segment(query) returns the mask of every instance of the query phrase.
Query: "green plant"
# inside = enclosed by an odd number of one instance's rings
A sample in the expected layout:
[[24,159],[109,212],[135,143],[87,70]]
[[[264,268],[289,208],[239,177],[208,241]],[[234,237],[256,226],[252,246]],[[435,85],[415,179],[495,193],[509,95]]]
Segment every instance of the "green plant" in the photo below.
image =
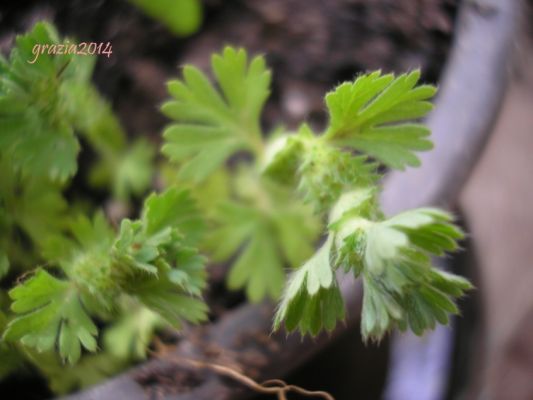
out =
[[[364,289],[362,332],[364,338],[379,339],[394,326],[404,330],[409,327],[417,334],[448,321],[448,313],[459,313],[453,301],[471,287],[465,279],[434,269],[430,257],[455,250],[463,234],[452,222],[452,215],[436,209],[417,209],[387,219],[379,209],[378,162],[399,170],[420,164],[415,152],[431,149],[430,132],[424,125],[413,121],[426,115],[433,107],[429,101],[436,91],[431,85],[417,85],[420,73],[416,71],[396,77],[378,72],[361,75],[353,82],[343,83],[325,97],[330,121],[323,133],[317,135],[305,122],[295,133],[279,128],[266,143],[260,127],[261,109],[269,93],[270,74],[261,56],[248,61],[245,51],[227,47],[222,54],[213,55],[212,67],[220,92],[195,67],[184,67],[183,81],[170,81],[168,87],[174,99],[163,105],[163,112],[177,122],[166,128],[163,153],[181,166],[179,177],[202,197],[198,183],[222,173],[232,191],[216,204],[209,203],[204,212],[209,215],[214,231],[207,243],[215,260],[229,262],[234,254],[239,254],[230,271],[228,281],[231,288],[245,287],[250,300],[257,301],[268,295],[276,299],[284,283],[284,266],[301,267],[290,277],[274,321],[274,329],[279,328],[284,320],[287,329],[315,335],[323,328],[332,330],[345,312],[335,272],[340,269],[362,277]],[[317,252],[311,256],[321,226],[326,228],[326,240]],[[226,160],[236,157],[229,165]]]
[[[80,138],[92,147],[97,156],[84,177],[89,184],[106,185],[116,201],[127,202],[131,198],[145,193],[151,181],[153,151],[151,145],[141,141],[127,145],[126,136],[110,108],[89,81],[95,59],[70,55],[55,56],[43,54],[31,65],[34,45],[57,45],[60,39],[51,25],[39,22],[28,35],[19,36],[8,60],[0,59],[0,227],[0,278],[5,285],[17,282],[8,295],[0,289],[0,329],[4,332],[0,348],[0,377],[28,363],[33,364],[50,378],[52,387],[59,392],[96,381],[101,376],[79,372],[102,364],[108,373],[117,371],[130,360],[144,357],[147,343],[154,330],[162,326],[177,325],[181,319],[195,321],[205,319],[206,307],[199,297],[205,283],[204,260],[195,249],[203,224],[188,193],[172,188],[161,194],[147,197],[139,220],[123,219],[117,232],[89,197],[69,202],[63,196],[77,170],[77,157],[80,150]],[[87,356],[75,367],[62,367],[62,360],[74,365],[80,358],[83,350],[97,352],[98,325],[105,323],[100,346],[104,348],[97,356]],[[56,350],[61,358],[53,356]]]
[[[125,202],[146,192],[152,177],[152,150],[139,142],[128,146],[120,124],[89,81],[94,60],[81,57],[43,55],[29,65],[34,44],[55,44],[60,40],[51,25],[40,23],[29,34],[19,37],[8,61],[0,59],[0,278],[4,287],[15,286],[7,293],[0,289],[0,378],[30,363],[47,376],[54,391],[64,392],[93,383],[146,356],[146,347],[155,331],[170,326],[179,327],[181,321],[201,322],[208,310],[200,295],[206,283],[204,251],[215,261],[229,265],[228,284],[231,289],[244,289],[250,301],[281,300],[273,325],[314,335],[324,328],[330,331],[346,314],[336,276],[338,269],[362,277],[364,289],[362,337],[380,339],[390,328],[411,329],[418,334],[448,320],[448,314],[458,312],[453,300],[471,287],[467,280],[432,268],[431,256],[454,250],[463,235],[446,212],[429,208],[413,210],[386,219],[379,207],[379,164],[398,169],[419,165],[415,152],[431,149],[428,128],[414,121],[428,113],[435,87],[418,84],[419,71],[397,76],[376,72],[359,76],[354,82],[343,83],[325,97],[330,119],[327,128],[319,135],[304,123],[293,133],[280,126],[265,139],[260,117],[269,93],[271,75],[262,56],[249,59],[245,51],[229,47],[211,59],[216,87],[198,69],[187,65],[182,79],[168,82],[171,98],[161,109],[174,121],[165,129],[162,152],[171,162],[160,169],[168,189],[148,196],[137,219],[124,218],[115,228],[91,198],[65,200],[64,192],[77,172],[81,138],[94,149],[97,159],[84,178],[107,189],[116,200]],[[294,268],[286,285],[286,267]]]

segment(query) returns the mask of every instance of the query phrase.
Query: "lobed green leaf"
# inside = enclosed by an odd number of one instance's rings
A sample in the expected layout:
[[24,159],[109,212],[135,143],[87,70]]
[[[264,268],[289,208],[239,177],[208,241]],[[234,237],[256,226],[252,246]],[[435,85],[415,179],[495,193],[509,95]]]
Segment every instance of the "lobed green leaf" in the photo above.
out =
[[97,328],[86,312],[75,290],[66,282],[53,277],[41,268],[34,276],[21,285],[11,290],[9,294],[13,301],[11,309],[18,314],[23,314],[10,321],[2,339],[9,341],[20,340],[23,344],[35,348],[39,351],[51,350],[57,346],[60,356],[73,365],[80,358],[82,346],[89,351],[94,352],[97,347],[95,338],[98,332]]
[[261,144],[261,136],[259,119],[262,108],[269,94],[270,74],[262,57],[257,57],[248,62],[248,57],[245,51],[226,47],[221,54],[214,55],[212,59],[212,68],[221,93],[213,87],[205,75],[198,69],[187,65],[183,70],[183,80],[170,81],[167,88],[174,99],[167,102],[162,106],[162,112],[178,122],[169,126],[163,134],[165,141],[162,151],[172,161],[180,163],[182,177],[197,182],[203,181],[232,155],[241,150],[258,151]]
[[344,83],[325,96],[330,116],[330,125],[325,135],[327,139],[339,146],[359,150],[377,159],[392,168],[403,169],[407,166],[419,166],[419,161],[415,154],[416,151],[425,151],[432,148],[432,144],[427,138],[431,132],[424,126],[410,122],[426,115],[433,108],[427,100],[434,96],[436,89],[429,85],[416,86],[421,72],[415,71],[395,77],[391,74],[383,75],[378,71],[360,76],[352,83]]

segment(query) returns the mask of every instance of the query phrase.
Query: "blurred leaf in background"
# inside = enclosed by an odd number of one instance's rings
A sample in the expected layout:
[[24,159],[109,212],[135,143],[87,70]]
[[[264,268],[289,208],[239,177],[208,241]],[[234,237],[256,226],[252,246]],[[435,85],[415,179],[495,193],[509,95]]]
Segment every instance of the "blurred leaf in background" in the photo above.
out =
[[167,27],[170,31],[179,36],[188,36],[194,34],[199,28],[203,19],[203,11],[199,0],[131,0],[129,1],[138,7],[151,17],[159,21]]

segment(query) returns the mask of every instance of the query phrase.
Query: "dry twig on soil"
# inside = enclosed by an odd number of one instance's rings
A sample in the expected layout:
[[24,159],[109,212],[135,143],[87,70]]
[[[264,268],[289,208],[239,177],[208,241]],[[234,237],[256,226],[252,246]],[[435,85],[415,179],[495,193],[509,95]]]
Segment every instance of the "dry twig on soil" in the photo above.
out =
[[229,378],[241,384],[258,393],[276,395],[279,400],[288,400],[287,394],[291,392],[307,397],[321,398],[325,400],[335,400],[333,396],[324,391],[311,391],[295,385],[290,385],[279,379],[273,379],[260,383],[233,368],[226,366],[220,364],[187,358],[177,356],[170,351],[170,347],[161,342],[160,340],[156,339],[154,344],[156,349],[153,353],[155,357],[169,361],[179,365],[185,365],[196,369],[212,371],[221,376]]

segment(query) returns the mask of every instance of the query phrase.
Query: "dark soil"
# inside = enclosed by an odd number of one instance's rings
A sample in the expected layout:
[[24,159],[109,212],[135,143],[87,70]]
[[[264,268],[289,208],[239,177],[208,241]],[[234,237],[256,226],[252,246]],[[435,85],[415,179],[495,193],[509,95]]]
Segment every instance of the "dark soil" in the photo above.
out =
[[136,374],[135,380],[145,388],[145,392],[148,399],[161,399],[166,396],[186,393],[203,382],[203,374],[197,371],[193,371],[183,368],[176,367],[172,365],[163,364],[156,368],[152,368],[148,371],[142,371]]

